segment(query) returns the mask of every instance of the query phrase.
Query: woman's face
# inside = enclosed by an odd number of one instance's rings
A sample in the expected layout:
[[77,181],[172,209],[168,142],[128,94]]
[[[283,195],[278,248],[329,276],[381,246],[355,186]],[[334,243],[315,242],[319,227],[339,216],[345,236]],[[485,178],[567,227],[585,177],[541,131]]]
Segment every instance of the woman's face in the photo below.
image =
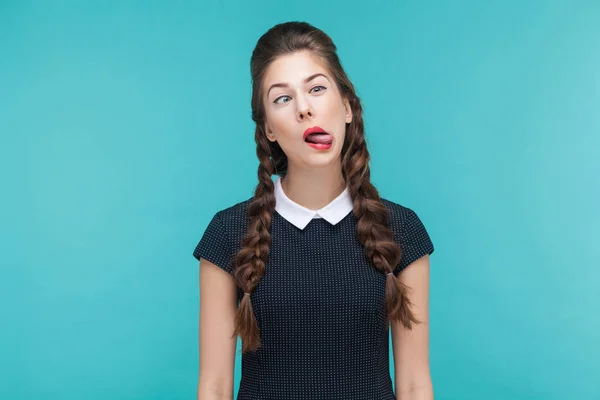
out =
[[[267,139],[273,142],[277,141],[287,157],[289,166],[293,165],[302,168],[315,168],[328,166],[340,156],[345,136],[346,124],[352,122],[352,113],[348,101],[342,97],[333,78],[317,57],[308,51],[298,51],[278,58],[270,64],[264,76],[263,88],[266,120],[265,124]],[[319,127],[332,136],[324,138],[323,142],[331,142],[331,145],[311,145],[305,141],[304,136],[306,129]]]

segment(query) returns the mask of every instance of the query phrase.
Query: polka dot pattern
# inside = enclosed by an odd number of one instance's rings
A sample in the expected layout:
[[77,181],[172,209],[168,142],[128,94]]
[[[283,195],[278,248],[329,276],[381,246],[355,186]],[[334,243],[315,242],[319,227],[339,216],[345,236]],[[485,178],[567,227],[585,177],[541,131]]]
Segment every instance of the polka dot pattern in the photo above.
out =
[[[298,399],[395,400],[389,369],[389,327],[385,313],[385,288],[386,276],[370,265],[356,234],[356,219],[352,211],[335,225],[322,218],[313,218],[304,229],[299,229],[274,210],[271,229],[272,244],[265,274],[251,295],[252,304],[261,334],[262,346],[255,352],[242,354],[242,375],[237,400],[294,400]],[[193,253],[196,259],[205,258],[231,274],[235,253],[241,248],[241,241],[247,230],[247,207],[252,198],[215,213]],[[433,245],[424,226],[414,211],[382,198],[389,210],[394,238],[403,248],[403,258],[393,271],[396,275],[417,259],[434,251]],[[238,288],[238,301],[244,294]]]

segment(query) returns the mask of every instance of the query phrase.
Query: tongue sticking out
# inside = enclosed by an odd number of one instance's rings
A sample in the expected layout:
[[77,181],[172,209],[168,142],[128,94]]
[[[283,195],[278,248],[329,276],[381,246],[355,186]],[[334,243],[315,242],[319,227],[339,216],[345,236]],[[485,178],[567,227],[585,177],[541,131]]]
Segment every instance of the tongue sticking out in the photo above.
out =
[[333,138],[331,135],[324,133],[314,133],[307,136],[306,141],[312,143],[328,144],[332,142]]

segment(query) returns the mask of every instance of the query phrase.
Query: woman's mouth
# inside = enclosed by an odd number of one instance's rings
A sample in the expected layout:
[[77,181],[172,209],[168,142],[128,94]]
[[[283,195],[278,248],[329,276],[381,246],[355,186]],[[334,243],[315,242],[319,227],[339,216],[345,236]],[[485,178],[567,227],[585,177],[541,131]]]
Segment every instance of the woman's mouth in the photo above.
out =
[[331,143],[325,144],[317,143],[313,143],[307,142],[308,145],[316,149],[325,150],[329,149],[332,145]]
[[333,136],[326,133],[312,133],[306,137],[305,142],[310,146],[316,149],[324,150],[328,149],[332,146]]
[[329,134],[322,129],[318,127],[314,127],[306,130],[304,135],[306,143],[312,147],[316,149],[324,150],[329,149],[332,145],[333,140],[333,136]]

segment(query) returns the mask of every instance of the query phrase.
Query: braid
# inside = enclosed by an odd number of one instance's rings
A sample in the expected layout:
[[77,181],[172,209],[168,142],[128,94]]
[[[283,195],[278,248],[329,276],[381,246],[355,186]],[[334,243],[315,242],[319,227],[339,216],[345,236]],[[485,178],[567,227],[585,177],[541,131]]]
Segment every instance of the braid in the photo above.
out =
[[255,137],[257,145],[257,155],[260,162],[258,169],[258,178],[259,182],[256,188],[253,200],[248,206],[248,217],[249,221],[248,232],[242,241],[242,247],[236,256],[236,267],[234,271],[234,277],[238,285],[244,292],[235,320],[235,328],[234,335],[240,335],[243,345],[242,352],[255,351],[261,346],[260,334],[256,318],[253,312],[250,295],[256,287],[263,276],[268,258],[271,241],[270,230],[272,215],[275,206],[274,185],[271,177],[275,172],[275,166],[270,156],[269,144],[258,124],[255,131]]
[[377,190],[370,181],[370,157],[363,134],[356,134],[364,131],[364,124],[362,116],[362,107],[359,99],[355,94],[349,97],[354,119],[348,128],[348,134],[350,138],[344,151],[343,167],[344,173],[354,205],[354,213],[357,219],[357,234],[360,241],[364,246],[365,253],[376,269],[386,274],[386,301],[389,320],[398,320],[407,328],[412,328],[412,322],[419,323],[410,309],[411,304],[408,295],[409,288],[391,273],[400,260],[402,253],[400,246],[394,242],[389,220],[388,210],[381,200]]

